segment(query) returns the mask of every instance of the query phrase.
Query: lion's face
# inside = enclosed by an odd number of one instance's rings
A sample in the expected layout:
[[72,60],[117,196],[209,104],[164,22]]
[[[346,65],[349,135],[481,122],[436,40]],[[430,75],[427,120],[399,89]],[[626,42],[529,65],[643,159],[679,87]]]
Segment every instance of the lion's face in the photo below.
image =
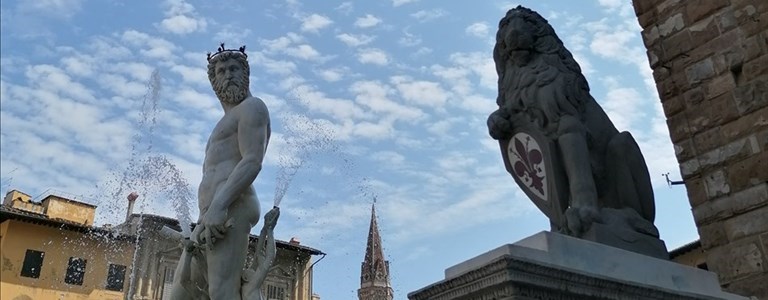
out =
[[509,11],[505,17],[500,22],[499,28],[496,38],[496,46],[495,50],[496,54],[503,61],[507,61],[517,66],[522,66],[528,63],[538,51],[537,46],[537,40],[542,31],[543,27],[549,26],[544,19],[540,17],[537,13],[525,8],[519,7]]

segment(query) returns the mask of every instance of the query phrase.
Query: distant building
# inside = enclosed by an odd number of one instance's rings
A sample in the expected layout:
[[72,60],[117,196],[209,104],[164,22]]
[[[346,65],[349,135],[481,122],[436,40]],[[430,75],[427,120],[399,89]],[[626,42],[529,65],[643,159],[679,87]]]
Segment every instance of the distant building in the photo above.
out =
[[376,219],[375,208],[375,204],[372,204],[371,217],[365,256],[361,268],[361,286],[358,293],[359,300],[393,300],[393,291],[390,280],[389,263],[384,258],[381,239]]
[[699,240],[697,240],[679,247],[670,251],[669,252],[669,256],[672,261],[685,265],[705,270],[709,270],[706,261],[706,256],[702,248]]
[[[178,240],[160,231],[165,227],[178,231],[181,229],[177,220],[160,216],[144,214],[133,214],[129,205],[126,222],[111,228],[93,226],[96,206],[55,195],[49,195],[39,202],[32,201],[30,195],[14,190],[7,194],[0,209],[0,254],[3,258],[0,285],[0,299],[19,300],[58,299],[97,299],[101,300],[138,299],[164,300],[169,296],[169,289],[181,252]],[[277,252],[275,261],[262,289],[266,300],[307,300],[320,299],[313,292],[313,268],[312,255],[326,255],[319,250],[301,245],[297,238],[293,238],[288,242],[276,240]],[[249,261],[255,248],[257,237],[251,235]],[[128,196],[134,200],[137,195]]]
[[2,268],[0,279],[0,298],[12,300],[53,299],[124,299],[127,286],[125,282],[130,271],[133,252],[133,237],[129,235],[120,235],[106,228],[93,226],[96,206],[55,195],[50,195],[38,202],[33,201],[30,196],[12,189],[6,196],[0,208],[0,253],[2,257]]

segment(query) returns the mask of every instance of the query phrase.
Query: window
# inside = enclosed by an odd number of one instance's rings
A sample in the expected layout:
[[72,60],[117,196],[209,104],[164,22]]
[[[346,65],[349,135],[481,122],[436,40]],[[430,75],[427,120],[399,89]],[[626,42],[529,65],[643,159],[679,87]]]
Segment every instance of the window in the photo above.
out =
[[86,266],[87,260],[81,258],[71,257],[69,261],[68,267],[66,272],[65,281],[67,284],[78,285],[82,285],[85,273]]
[[283,287],[279,287],[272,284],[267,283],[266,286],[266,291],[265,295],[267,300],[283,300],[284,298],[285,289]]
[[162,289],[163,287],[161,300],[166,300],[171,299],[171,294],[176,266],[177,265],[165,264],[165,268],[163,277],[162,282],[163,282]]
[[26,277],[35,278],[39,278],[45,252],[27,249],[26,252],[21,272],[21,276]]
[[108,272],[107,283],[105,288],[108,290],[117,291],[122,291],[123,289],[126,270],[126,266],[122,265],[110,264]]

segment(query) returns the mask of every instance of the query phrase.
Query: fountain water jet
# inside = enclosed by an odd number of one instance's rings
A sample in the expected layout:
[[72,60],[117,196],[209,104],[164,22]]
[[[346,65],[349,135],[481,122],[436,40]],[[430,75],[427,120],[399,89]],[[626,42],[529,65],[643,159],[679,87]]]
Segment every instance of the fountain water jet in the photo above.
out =
[[324,124],[314,121],[303,115],[293,114],[283,114],[280,118],[283,125],[284,133],[288,136],[285,138],[287,147],[291,151],[285,151],[280,154],[278,160],[278,171],[275,184],[274,201],[274,206],[279,206],[291,182],[298,171],[309,159],[312,155],[320,151],[326,151],[334,153],[338,153],[339,145],[335,141],[335,135],[333,130]]
[[[135,252],[128,281],[128,297],[133,296],[136,292],[136,286],[135,281],[138,275],[137,258],[141,245],[139,241],[143,234],[144,213],[152,204],[148,199],[160,199],[170,202],[182,231],[181,235],[188,238],[191,234],[190,227],[191,222],[189,202],[194,199],[194,195],[181,171],[164,155],[155,152],[153,139],[158,117],[160,96],[162,91],[161,78],[159,73],[156,69],[151,75],[147,85],[147,92],[142,100],[137,127],[137,133],[132,136],[130,148],[130,156],[124,169],[110,173],[106,178],[97,188],[95,199],[108,199],[101,207],[106,209],[111,213],[104,217],[113,218],[125,210],[124,201],[115,201],[124,197],[127,192],[139,191],[143,195],[135,204],[138,208],[138,217],[136,227]],[[129,211],[124,222],[130,222],[132,211]],[[125,228],[130,230],[130,225]]]

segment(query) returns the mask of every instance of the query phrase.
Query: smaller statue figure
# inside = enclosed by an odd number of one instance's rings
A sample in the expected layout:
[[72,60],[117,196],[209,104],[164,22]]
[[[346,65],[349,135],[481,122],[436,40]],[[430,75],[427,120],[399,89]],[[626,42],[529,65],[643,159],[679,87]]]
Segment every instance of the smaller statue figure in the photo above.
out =
[[243,280],[241,294],[243,300],[260,300],[264,299],[261,288],[271,267],[276,255],[276,246],[274,236],[274,229],[280,214],[279,208],[276,206],[264,215],[264,224],[259,236],[253,259],[253,262],[251,267],[243,271],[242,279]]
[[[619,132],[603,110],[590,94],[588,84],[577,63],[545,19],[532,10],[520,6],[510,10],[500,22],[493,54],[498,76],[498,109],[488,117],[489,132],[492,138],[499,140],[507,169],[526,193],[550,218],[553,230],[581,238],[596,223],[602,224],[611,231],[624,230],[646,236],[652,241],[658,241],[659,233],[654,225],[655,209],[653,193],[647,168],[639,147],[629,132]],[[666,255],[666,250],[659,250],[659,257]],[[621,238],[622,234],[617,231],[613,235]]]
[[195,257],[199,260],[203,260],[200,245],[189,238],[185,238],[180,241],[182,250],[182,261],[180,261],[176,268],[173,280],[173,288],[171,291],[171,299],[176,300],[209,299],[206,287],[201,287],[197,286],[197,281],[192,278],[192,258]]

